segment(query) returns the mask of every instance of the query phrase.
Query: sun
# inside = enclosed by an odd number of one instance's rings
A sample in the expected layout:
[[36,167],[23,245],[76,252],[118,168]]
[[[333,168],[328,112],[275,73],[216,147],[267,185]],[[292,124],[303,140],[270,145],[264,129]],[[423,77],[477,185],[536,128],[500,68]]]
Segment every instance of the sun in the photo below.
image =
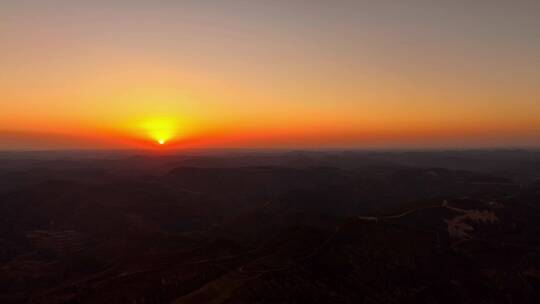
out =
[[160,145],[164,145],[170,141],[178,135],[178,124],[175,120],[167,118],[155,118],[144,121],[141,125],[141,127],[146,134],[148,138]]

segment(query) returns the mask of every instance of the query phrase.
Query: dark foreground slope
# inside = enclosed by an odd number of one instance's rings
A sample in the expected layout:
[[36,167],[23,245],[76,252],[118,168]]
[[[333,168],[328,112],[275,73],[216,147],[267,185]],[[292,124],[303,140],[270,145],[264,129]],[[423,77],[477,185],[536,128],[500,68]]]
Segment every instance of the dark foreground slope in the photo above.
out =
[[[519,164],[536,162],[529,152],[520,158],[513,154],[505,166],[483,170],[468,167],[467,157],[457,170],[454,157],[450,168],[425,166],[419,161],[432,162],[448,158],[443,154],[435,154],[423,159],[417,155],[308,155],[295,153],[260,157],[193,157],[153,158],[141,157],[109,160],[31,161],[6,162],[0,174],[0,303],[536,303],[540,296],[540,183],[531,181],[536,174],[531,168],[522,169]],[[477,151],[469,157],[478,158]]]

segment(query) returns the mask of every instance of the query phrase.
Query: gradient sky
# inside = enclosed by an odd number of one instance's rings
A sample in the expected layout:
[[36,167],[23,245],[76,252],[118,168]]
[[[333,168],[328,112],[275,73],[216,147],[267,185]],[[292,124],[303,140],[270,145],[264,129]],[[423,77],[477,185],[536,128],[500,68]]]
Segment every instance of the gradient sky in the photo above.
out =
[[536,146],[540,143],[540,1],[427,1],[279,0],[153,1],[1,0],[0,8],[0,149],[123,148],[154,147],[163,136],[171,147],[322,148]]

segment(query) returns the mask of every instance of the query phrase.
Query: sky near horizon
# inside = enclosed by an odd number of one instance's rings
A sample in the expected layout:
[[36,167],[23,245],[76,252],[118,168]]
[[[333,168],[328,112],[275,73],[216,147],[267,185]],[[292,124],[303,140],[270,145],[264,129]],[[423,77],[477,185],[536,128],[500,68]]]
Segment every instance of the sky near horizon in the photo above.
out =
[[540,142],[540,1],[458,1],[248,0],[150,1],[0,0],[0,149],[129,148],[157,147],[160,141],[170,148],[191,147],[316,148],[537,146]]

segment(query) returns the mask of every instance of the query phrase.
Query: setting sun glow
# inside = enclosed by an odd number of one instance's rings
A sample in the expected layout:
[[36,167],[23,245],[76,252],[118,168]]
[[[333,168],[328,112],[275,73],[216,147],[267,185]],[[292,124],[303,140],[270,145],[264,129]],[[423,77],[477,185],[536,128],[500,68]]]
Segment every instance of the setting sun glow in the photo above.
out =
[[159,144],[159,145],[163,145],[178,136],[177,123],[174,119],[161,118],[157,118],[155,119],[150,119],[143,122],[141,126],[146,137]]

